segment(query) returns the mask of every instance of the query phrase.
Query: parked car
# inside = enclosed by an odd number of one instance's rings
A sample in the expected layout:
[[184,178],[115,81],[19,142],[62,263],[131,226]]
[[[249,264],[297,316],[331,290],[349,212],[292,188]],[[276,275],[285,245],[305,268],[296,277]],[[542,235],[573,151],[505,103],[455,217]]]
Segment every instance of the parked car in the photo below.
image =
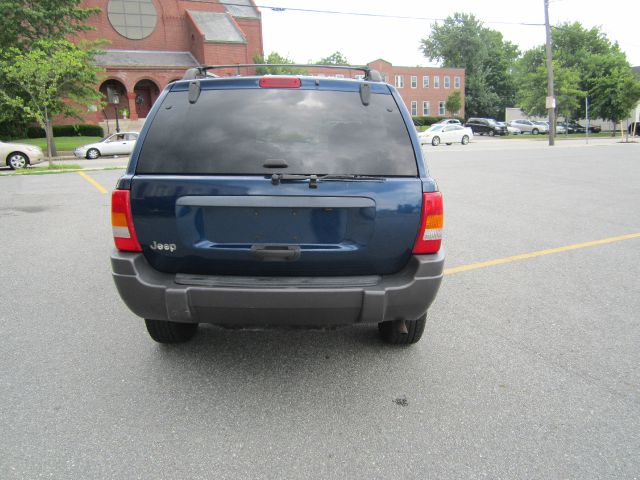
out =
[[[580,133],[584,134],[587,130],[586,127],[575,121],[568,122],[564,122],[557,125],[562,125],[566,129],[569,134],[576,133]],[[601,133],[601,127],[597,125],[589,125],[589,133]]]
[[26,168],[27,166],[36,164],[40,162],[44,159],[44,154],[40,147],[27,144],[12,143],[0,142],[0,157],[4,162],[4,164],[12,169],[19,169]]
[[628,131],[631,136],[632,134],[633,136],[634,132],[635,130],[635,135],[640,135],[640,122],[633,122],[629,124]]
[[532,121],[525,119],[517,119],[510,122],[509,123],[510,126],[515,127],[519,129],[524,133],[528,133],[534,135],[541,133],[548,133],[548,125],[544,124],[541,122],[535,123]]
[[448,124],[462,125],[462,123],[457,119],[444,119],[437,122],[432,125],[450,125]]
[[515,127],[513,127],[509,125],[504,122],[496,122],[499,126],[507,128],[508,133],[511,134],[518,135],[516,134],[520,134],[523,132],[521,130]]
[[112,273],[121,298],[136,315],[144,318],[149,335],[159,343],[184,342],[193,336],[200,322],[232,326],[298,325],[311,326],[377,324],[383,341],[393,344],[417,343],[425,329],[426,314],[442,281],[445,253],[441,247],[443,210],[442,197],[427,167],[411,117],[395,87],[384,83],[378,73],[364,68],[364,80],[278,75],[215,78],[207,75],[217,67],[202,67],[190,70],[184,80],[169,83],[155,103],[127,168],[112,195],[112,224],[116,249],[111,254]]
[[567,130],[565,126],[559,123],[557,123],[556,126],[556,134],[563,134],[567,133]]
[[488,118],[469,118],[465,125],[467,127],[471,128],[474,134],[481,135],[487,135],[491,136],[498,135],[507,135],[508,133],[506,126],[499,126],[496,121],[496,120]]
[[130,155],[134,149],[139,133],[135,132],[124,132],[122,133],[116,133],[105,138],[98,142],[82,146],[75,149],[74,155],[80,158],[95,159],[101,156],[120,155]]
[[563,122],[557,124],[557,130],[558,128],[562,128],[564,129],[566,133],[570,134],[579,133],[585,133],[586,129],[580,125],[575,123],[569,122]]
[[427,130],[419,133],[418,136],[422,145],[431,143],[434,147],[441,143],[445,143],[450,146],[453,143],[460,143],[464,145],[468,144],[473,135],[473,131],[469,128],[454,124],[434,124]]

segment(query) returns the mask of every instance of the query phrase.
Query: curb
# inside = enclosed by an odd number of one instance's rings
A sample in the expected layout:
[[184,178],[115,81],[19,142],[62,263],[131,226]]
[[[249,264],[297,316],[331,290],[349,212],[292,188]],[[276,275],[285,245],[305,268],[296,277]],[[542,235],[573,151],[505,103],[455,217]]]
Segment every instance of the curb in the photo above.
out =
[[[118,167],[120,166],[112,166],[110,167],[93,167],[74,169],[61,169],[41,170],[41,173],[36,173],[39,175],[53,174],[60,173],[71,173],[91,171],[123,170],[125,170],[126,166]],[[12,170],[7,172],[0,172],[0,176],[15,176],[30,175],[25,173],[17,172]],[[38,171],[39,167],[31,167],[30,170],[33,171]]]

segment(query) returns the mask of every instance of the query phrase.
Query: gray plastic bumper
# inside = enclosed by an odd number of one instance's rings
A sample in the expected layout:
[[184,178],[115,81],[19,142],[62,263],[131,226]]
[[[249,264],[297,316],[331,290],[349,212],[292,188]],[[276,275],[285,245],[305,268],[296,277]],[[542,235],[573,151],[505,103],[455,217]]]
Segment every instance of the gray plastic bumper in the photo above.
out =
[[431,255],[413,256],[403,270],[395,274],[383,276],[325,277],[249,277],[205,276],[161,273],[150,266],[142,254],[114,250],[111,259],[114,281],[122,299],[133,312],[141,318],[192,323],[201,322],[231,325],[297,325],[322,326],[360,323],[373,323],[397,319],[414,320],[423,315],[434,300],[443,277],[444,251]]

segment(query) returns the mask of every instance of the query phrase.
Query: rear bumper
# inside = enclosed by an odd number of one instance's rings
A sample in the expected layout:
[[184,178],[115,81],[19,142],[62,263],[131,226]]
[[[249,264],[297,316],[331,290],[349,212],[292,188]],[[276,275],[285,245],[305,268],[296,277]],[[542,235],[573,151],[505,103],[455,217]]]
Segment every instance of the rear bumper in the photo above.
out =
[[413,256],[404,269],[395,274],[386,276],[322,277],[241,277],[178,275],[161,273],[150,266],[142,254],[114,250],[111,259],[114,280],[121,297],[131,311],[142,318],[190,323],[204,322],[225,325],[284,325],[321,326],[379,322],[398,319],[413,320],[423,315],[436,297],[443,275],[445,254],[443,248],[438,254]]

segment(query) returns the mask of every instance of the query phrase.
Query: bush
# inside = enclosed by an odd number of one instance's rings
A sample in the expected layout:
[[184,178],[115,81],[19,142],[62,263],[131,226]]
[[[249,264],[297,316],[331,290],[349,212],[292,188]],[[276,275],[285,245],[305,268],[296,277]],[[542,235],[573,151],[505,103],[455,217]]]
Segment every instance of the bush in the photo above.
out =
[[[104,137],[104,131],[102,127],[98,125],[80,124],[75,125],[53,125],[53,133],[54,137],[88,136]],[[27,127],[26,134],[27,138],[42,138],[46,137],[44,129],[35,126]]]
[[[412,118],[415,126],[429,126],[442,120],[446,118],[451,118],[449,117],[444,117],[440,116],[436,117],[432,116],[413,116]],[[464,125],[464,119],[459,117],[452,117],[458,119]]]

